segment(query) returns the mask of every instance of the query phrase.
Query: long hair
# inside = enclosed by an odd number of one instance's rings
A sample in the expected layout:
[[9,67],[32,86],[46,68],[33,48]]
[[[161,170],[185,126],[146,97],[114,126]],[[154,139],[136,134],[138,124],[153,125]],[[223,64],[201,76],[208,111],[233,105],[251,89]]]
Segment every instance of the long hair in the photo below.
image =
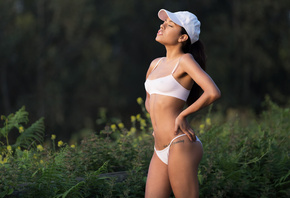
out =
[[[190,36],[182,47],[183,52],[192,54],[192,55],[196,61],[205,72],[206,66],[206,57],[203,43],[199,40],[192,44],[191,45]],[[202,93],[202,89],[200,87],[197,83],[194,83],[192,87],[188,98],[186,102],[188,106],[189,106],[199,98]],[[181,35],[182,34],[186,34],[188,35],[185,29],[182,27]]]

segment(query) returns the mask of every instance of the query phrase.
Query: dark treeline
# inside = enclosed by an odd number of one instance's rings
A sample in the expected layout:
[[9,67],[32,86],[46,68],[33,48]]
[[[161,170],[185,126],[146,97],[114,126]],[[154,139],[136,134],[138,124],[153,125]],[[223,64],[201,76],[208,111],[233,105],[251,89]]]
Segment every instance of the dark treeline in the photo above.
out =
[[165,49],[154,40],[161,21],[157,18],[157,12],[161,7],[172,11],[187,10],[196,14],[201,22],[201,40],[205,43],[208,60],[207,71],[215,81],[222,91],[222,99],[218,102],[217,106],[224,111],[228,108],[245,108],[258,109],[266,94],[270,95],[273,100],[279,104],[284,105],[289,101],[290,47],[290,0],[197,0],[193,1],[161,0],[150,1],[146,0],[109,0],[105,1],[89,0],[1,0],[0,4],[0,95],[0,114],[8,114],[25,105],[32,118],[46,117],[47,133],[61,134],[66,137],[85,128],[96,129],[96,120],[99,115],[99,110],[102,106],[115,116],[126,119],[130,114],[140,112],[136,100],[137,96],[145,97],[144,82],[146,71],[150,63],[155,57],[164,56]]

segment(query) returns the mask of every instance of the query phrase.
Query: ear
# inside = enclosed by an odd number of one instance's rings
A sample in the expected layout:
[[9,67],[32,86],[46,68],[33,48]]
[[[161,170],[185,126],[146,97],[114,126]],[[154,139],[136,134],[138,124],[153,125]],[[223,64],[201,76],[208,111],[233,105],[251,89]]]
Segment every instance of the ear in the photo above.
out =
[[178,41],[182,43],[183,42],[187,41],[189,38],[187,34],[183,34],[179,37]]

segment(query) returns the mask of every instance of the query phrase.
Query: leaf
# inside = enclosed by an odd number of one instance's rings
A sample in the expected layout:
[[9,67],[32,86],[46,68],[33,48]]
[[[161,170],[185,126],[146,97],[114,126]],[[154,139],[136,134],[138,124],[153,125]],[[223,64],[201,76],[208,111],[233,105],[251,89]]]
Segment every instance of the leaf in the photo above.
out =
[[15,145],[12,146],[20,146],[26,148],[27,148],[32,144],[37,142],[40,143],[43,141],[44,132],[45,128],[44,123],[44,118],[40,118],[39,120],[34,123],[22,133],[21,134],[17,139]]
[[5,195],[11,195],[14,191],[14,189],[6,186],[3,188],[5,189],[4,192],[0,192],[0,198],[3,198],[7,196]]
[[10,114],[7,118],[8,121],[4,123],[4,127],[2,128],[0,128],[0,137],[3,136],[7,136],[8,134],[14,127],[17,128],[20,126],[20,123],[25,123],[25,124],[29,121],[28,116],[29,113],[25,110],[25,106],[22,107],[22,108],[18,110],[15,114]]
[[86,182],[82,181],[73,186],[68,190],[62,194],[61,194],[55,197],[58,198],[60,197],[65,198],[70,192],[75,191],[79,191],[79,190],[82,184],[83,186],[85,183]]

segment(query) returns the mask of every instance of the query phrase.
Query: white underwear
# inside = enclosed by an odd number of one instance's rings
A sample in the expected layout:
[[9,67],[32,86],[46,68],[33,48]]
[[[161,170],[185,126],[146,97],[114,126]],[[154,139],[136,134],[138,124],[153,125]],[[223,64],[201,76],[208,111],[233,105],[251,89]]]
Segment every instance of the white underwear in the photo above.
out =
[[[162,150],[157,150],[154,145],[154,149],[157,155],[161,161],[168,165],[169,150],[171,145],[174,140],[178,138],[186,135],[187,134],[183,134],[179,135],[173,138],[167,147]],[[197,136],[196,137],[196,141],[200,142],[201,144],[201,142]]]

